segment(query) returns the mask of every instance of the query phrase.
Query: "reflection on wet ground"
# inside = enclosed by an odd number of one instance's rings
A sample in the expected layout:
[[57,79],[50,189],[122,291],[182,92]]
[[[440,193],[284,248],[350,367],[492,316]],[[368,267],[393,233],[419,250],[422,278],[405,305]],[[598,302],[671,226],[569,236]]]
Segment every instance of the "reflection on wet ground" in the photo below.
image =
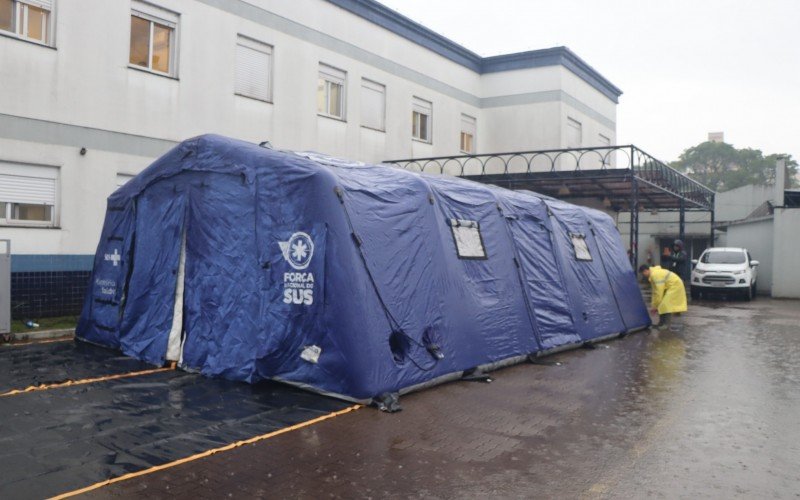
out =
[[139,375],[0,397],[0,499],[43,498],[84,487],[108,478],[139,471],[237,441],[277,430],[345,408],[348,404],[273,382],[252,385],[213,379],[178,371],[152,372],[152,367],[98,347],[71,343],[13,348],[0,352],[0,368],[15,368],[9,373],[16,374],[23,362],[29,363],[27,371],[46,381],[71,379],[88,373],[95,377],[105,370],[112,377],[123,369],[148,368]]
[[752,303],[696,303],[678,321],[677,331],[645,332],[607,343],[608,349],[570,351],[553,357],[562,365],[523,365],[501,370],[492,384],[457,382],[404,397],[404,412],[388,415],[368,408],[297,432],[98,490],[91,495],[102,497],[124,495],[172,496],[369,497],[423,497],[458,498],[511,497],[565,498],[795,497],[800,490],[800,330],[800,302],[761,299]]
[[65,341],[36,343],[28,345],[0,344],[0,392],[47,384],[60,383],[70,380],[76,380],[103,374],[110,375],[154,368],[152,366],[140,361],[123,356],[116,351],[69,340]]

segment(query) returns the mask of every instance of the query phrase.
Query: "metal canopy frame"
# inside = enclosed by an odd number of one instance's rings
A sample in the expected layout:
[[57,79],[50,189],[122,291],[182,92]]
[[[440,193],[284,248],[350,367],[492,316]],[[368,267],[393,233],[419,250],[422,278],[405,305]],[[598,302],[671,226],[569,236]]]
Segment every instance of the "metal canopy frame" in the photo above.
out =
[[608,146],[482,154],[388,160],[383,163],[401,168],[424,173],[455,176],[512,189],[526,189],[548,196],[561,199],[594,198],[601,200],[605,206],[617,212],[630,212],[630,254],[632,266],[638,262],[639,211],[679,211],[679,238],[685,238],[685,213],[689,211],[710,212],[710,245],[714,240],[714,206],[715,192],[663,163],[634,145]]

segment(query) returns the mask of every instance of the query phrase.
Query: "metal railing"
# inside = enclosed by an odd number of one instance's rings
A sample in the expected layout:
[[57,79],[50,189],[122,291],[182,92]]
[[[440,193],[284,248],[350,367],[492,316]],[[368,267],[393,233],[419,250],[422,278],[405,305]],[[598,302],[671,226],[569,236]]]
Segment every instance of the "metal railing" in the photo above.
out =
[[706,210],[713,210],[714,191],[686,176],[633,145],[611,146],[512,152],[388,160],[383,163],[414,171],[471,178],[487,176],[545,176],[549,172],[619,171],[632,173],[638,181],[664,191]]

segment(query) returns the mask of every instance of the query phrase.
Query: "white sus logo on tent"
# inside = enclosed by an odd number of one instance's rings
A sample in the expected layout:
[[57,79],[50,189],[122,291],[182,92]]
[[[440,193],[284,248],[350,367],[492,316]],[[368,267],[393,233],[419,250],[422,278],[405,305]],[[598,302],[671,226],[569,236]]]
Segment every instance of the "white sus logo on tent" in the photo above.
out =
[[[278,243],[284,258],[294,270],[299,271],[307,270],[313,256],[314,246],[312,238],[306,232],[294,232],[288,241]],[[287,304],[304,305],[312,305],[315,280],[312,272],[286,272],[284,276],[284,291],[283,302]]]
[[306,269],[309,265],[313,256],[314,246],[312,238],[306,232],[296,232],[285,242],[278,242],[280,248],[284,258],[294,269],[299,270]]

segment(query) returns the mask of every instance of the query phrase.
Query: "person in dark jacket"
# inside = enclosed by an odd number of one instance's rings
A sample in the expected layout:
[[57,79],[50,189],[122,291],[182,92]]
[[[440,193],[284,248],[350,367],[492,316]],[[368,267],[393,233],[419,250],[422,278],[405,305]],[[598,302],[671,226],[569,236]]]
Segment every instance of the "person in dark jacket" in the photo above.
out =
[[678,275],[684,283],[688,283],[690,271],[688,263],[689,262],[688,255],[684,249],[684,244],[680,239],[676,239],[674,242],[671,253],[666,247],[664,253],[662,256],[662,267],[671,271]]

